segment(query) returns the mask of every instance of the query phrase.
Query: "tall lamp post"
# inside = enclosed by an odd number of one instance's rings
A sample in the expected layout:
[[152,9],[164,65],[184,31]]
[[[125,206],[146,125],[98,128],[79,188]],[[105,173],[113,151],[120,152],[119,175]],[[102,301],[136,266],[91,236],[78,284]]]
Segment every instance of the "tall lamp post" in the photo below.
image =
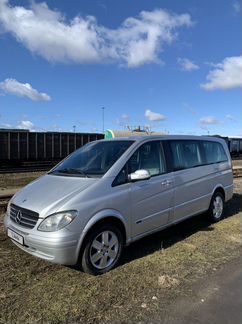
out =
[[104,117],[105,111],[105,107],[100,108],[102,109],[102,131],[104,134]]

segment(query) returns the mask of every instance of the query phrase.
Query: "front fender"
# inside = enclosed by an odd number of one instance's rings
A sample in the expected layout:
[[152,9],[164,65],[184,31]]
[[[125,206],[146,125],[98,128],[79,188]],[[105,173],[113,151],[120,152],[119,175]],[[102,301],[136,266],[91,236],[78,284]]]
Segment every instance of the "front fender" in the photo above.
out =
[[115,218],[119,220],[123,223],[125,229],[126,235],[126,244],[129,243],[130,239],[130,234],[131,232],[130,227],[126,220],[121,213],[114,209],[106,209],[98,212],[92,217],[90,219],[85,226],[81,234],[78,244],[78,254],[79,252],[86,235],[91,228],[99,221],[106,218],[111,217]]
[[92,226],[99,221],[105,218],[109,217],[113,217],[119,219],[123,224],[125,228],[126,234],[126,236],[129,235],[128,225],[127,222],[121,213],[114,209],[106,209],[102,210],[97,213],[88,221],[83,230],[84,233],[87,233]]

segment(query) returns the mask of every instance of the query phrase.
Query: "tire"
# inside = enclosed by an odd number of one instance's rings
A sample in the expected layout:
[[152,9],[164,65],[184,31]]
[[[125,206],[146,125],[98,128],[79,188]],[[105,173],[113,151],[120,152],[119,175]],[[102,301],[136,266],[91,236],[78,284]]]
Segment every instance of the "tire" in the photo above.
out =
[[123,237],[118,227],[114,225],[105,224],[95,228],[88,235],[84,242],[84,246],[80,258],[81,267],[84,272],[94,275],[100,275],[105,273],[114,268],[120,258],[122,252],[123,246]]
[[221,192],[215,192],[211,200],[209,210],[209,214],[210,220],[214,223],[218,222],[223,218],[224,206],[224,197]]

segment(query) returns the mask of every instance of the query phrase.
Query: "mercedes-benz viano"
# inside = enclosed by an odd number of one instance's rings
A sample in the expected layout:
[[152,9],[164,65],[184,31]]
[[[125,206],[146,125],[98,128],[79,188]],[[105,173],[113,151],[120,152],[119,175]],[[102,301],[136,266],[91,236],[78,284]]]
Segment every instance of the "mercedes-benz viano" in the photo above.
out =
[[209,137],[181,136],[140,136],[96,141],[87,144],[70,155],[49,172],[20,190],[9,202],[4,223],[8,236],[18,247],[33,255],[52,262],[68,265],[79,265],[84,271],[94,274],[101,274],[113,268],[119,260],[123,247],[142,237],[207,210],[213,222],[219,221],[223,216],[224,203],[233,196],[233,180],[230,155],[226,143],[221,139]]

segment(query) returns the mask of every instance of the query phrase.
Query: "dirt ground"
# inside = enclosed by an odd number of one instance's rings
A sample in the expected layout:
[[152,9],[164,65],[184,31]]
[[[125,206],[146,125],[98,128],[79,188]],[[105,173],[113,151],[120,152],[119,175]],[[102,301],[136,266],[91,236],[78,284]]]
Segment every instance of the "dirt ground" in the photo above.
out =
[[133,244],[125,249],[120,265],[112,271],[99,277],[94,277],[77,271],[71,268],[52,264],[33,257],[17,248],[5,235],[2,224],[3,213],[0,217],[1,226],[0,231],[0,323],[124,323],[151,322],[157,320],[157,313],[164,314],[164,318],[167,317],[167,311],[176,298],[189,295],[193,285],[199,280],[207,278],[241,254],[241,221],[242,183],[241,178],[236,181],[234,198],[225,206],[225,219],[218,224],[211,224],[204,214],[145,238]]
[[234,159],[236,160],[232,160],[233,167],[240,167],[241,169],[242,165],[242,160],[240,159]]

